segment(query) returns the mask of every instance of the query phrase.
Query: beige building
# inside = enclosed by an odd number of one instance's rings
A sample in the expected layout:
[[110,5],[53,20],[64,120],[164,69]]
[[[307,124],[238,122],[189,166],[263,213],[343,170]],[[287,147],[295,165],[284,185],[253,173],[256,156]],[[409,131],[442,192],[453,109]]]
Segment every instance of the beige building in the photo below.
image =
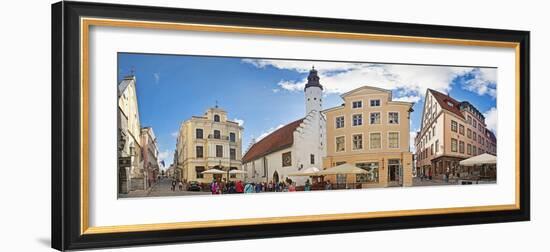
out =
[[335,175],[331,177],[326,177],[325,180],[330,179],[332,183],[353,183],[360,184],[362,188],[368,187],[403,186],[412,186],[412,154],[409,149],[410,119],[413,103],[397,101],[393,101],[391,91],[374,87],[364,86],[340,95],[345,102],[340,106],[325,110],[327,121],[327,155],[323,162],[323,168],[333,167],[345,163],[349,163],[366,170],[368,174],[354,175]]
[[146,185],[147,188],[151,187],[157,181],[157,177],[160,172],[158,156],[159,154],[156,137],[152,128],[150,127],[145,127],[141,129],[141,143],[142,149],[143,165],[145,177]]
[[[214,168],[226,171],[236,169],[241,170],[242,146],[242,136],[243,128],[236,122],[230,121],[227,116],[227,112],[217,106],[207,110],[203,116],[194,116],[181,124],[177,140],[175,158],[174,162],[176,166],[173,172],[177,178],[183,181],[195,181],[209,183],[215,178],[219,179],[228,177],[224,174],[222,175],[202,174],[203,171]],[[234,174],[229,176],[231,180],[242,179],[243,174]]]
[[144,189],[146,184],[145,179],[145,175],[143,167],[143,160],[141,148],[141,139],[140,141],[141,130],[136,91],[136,80],[135,76],[126,76],[118,85],[118,111],[117,115],[118,133],[118,178],[119,182],[118,193],[127,193],[132,190]]
[[428,89],[426,93],[424,106],[422,115],[421,128],[415,137],[416,159],[417,174],[435,177],[441,177],[446,173],[455,174],[461,160],[484,153],[496,155],[496,138],[493,132],[487,129],[484,116],[472,105],[468,101],[459,102],[447,95],[434,90]]

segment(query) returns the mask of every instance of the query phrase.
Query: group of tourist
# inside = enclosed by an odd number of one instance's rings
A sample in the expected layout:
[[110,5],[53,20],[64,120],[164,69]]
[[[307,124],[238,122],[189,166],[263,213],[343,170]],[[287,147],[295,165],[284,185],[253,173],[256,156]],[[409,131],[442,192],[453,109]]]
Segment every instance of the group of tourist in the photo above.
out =
[[[212,194],[223,194],[246,193],[276,192],[293,192],[297,191],[296,183],[290,180],[282,181],[277,183],[272,181],[266,182],[260,182],[256,183],[252,182],[235,181],[231,181],[227,182],[224,178],[222,181],[213,180],[210,186],[210,190]],[[312,186],[308,178],[303,189],[305,191],[310,191]],[[330,185],[328,188],[330,189]]]

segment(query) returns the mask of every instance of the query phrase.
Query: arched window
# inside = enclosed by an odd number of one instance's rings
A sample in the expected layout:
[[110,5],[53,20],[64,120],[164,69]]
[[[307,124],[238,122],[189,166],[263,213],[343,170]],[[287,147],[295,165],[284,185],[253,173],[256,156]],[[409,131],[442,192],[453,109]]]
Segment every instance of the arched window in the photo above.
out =
[[216,122],[220,122],[220,116],[218,115],[214,115],[214,121]]

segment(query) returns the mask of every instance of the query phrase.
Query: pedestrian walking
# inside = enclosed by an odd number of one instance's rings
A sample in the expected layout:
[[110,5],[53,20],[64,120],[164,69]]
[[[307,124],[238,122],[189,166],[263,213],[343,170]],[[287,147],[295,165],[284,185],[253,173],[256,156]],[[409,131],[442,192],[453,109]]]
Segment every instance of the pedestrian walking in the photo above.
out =
[[252,193],[254,192],[254,188],[253,184],[249,183],[247,183],[244,188],[244,193]]
[[242,182],[243,181],[238,180],[240,181],[237,181],[235,188],[236,193],[243,193],[244,189]]
[[270,192],[273,191],[273,183],[271,180],[267,185],[267,190],[265,190]]
[[296,192],[296,189],[295,182],[294,182],[290,184],[289,187],[288,191],[291,192]]
[[325,186],[325,190],[331,190],[332,188],[332,184],[331,186],[330,180],[327,180]]
[[214,194],[218,194],[218,185],[216,181],[213,181],[211,184],[211,193]]
[[173,179],[171,185],[171,190],[174,191],[175,191],[176,184],[176,180]]
[[179,190],[182,191],[183,191],[183,183],[181,180],[178,184],[179,186]]
[[256,193],[260,193],[262,189],[262,185],[263,184],[259,183],[255,185],[255,191]]

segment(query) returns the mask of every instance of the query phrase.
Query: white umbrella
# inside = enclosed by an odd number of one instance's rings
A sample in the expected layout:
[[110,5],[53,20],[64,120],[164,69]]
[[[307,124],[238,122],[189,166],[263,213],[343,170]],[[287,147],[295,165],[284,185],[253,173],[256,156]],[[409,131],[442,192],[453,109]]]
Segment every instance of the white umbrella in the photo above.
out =
[[229,174],[244,174],[247,172],[245,171],[239,170],[233,169],[235,170],[231,170],[230,169]]
[[227,172],[217,169],[213,168],[202,172],[202,174],[224,174]]
[[460,165],[466,166],[470,166],[488,164],[496,164],[497,159],[496,156],[490,154],[484,153],[483,154],[466,159],[459,162]]
[[314,176],[321,170],[318,168],[314,167],[310,167],[298,172],[288,174],[288,176]]
[[344,164],[329,168],[322,171],[316,173],[315,175],[327,175],[346,174],[363,174],[367,173],[367,171],[363,169],[357,167],[353,165],[349,164]]

